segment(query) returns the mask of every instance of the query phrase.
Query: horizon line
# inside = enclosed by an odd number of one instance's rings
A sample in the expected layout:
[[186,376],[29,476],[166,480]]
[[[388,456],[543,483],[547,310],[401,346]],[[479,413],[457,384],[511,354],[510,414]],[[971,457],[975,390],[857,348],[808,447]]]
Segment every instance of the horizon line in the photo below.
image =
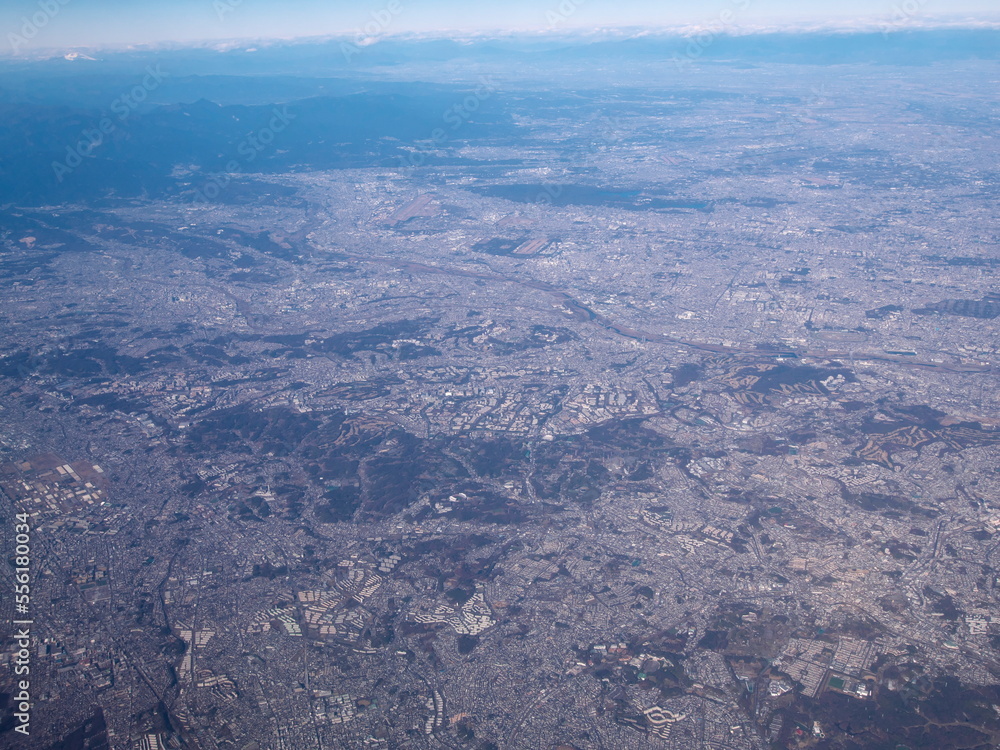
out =
[[481,29],[446,29],[419,31],[403,31],[372,36],[356,29],[313,35],[300,35],[285,37],[252,36],[240,37],[208,37],[201,39],[129,43],[125,42],[31,48],[16,52],[0,48],[0,60],[48,60],[56,57],[77,58],[87,53],[119,53],[194,50],[207,50],[221,53],[237,51],[256,51],[257,47],[345,42],[371,47],[381,42],[449,41],[459,43],[468,43],[524,37],[569,41],[589,37],[623,41],[642,38],[690,38],[707,32],[722,37],[736,37],[793,34],[865,35],[879,33],[886,36],[939,31],[1000,31],[1000,12],[994,19],[947,16],[895,19],[860,19],[854,22],[836,21],[807,21],[747,24],[738,26],[708,23],[692,23],[655,26],[615,25]]

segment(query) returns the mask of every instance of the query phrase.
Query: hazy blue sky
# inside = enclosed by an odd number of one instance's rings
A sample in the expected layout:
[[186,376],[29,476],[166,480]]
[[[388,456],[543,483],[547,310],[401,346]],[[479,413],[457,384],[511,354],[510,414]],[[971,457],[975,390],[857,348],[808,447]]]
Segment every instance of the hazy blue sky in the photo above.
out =
[[[867,20],[873,22],[918,23],[939,14],[960,14],[975,18],[997,18],[997,0],[702,0],[698,2],[675,0],[165,0],[0,0],[0,52],[42,48],[256,37],[291,37],[358,32],[368,22],[382,33],[447,30],[537,29],[606,26],[657,26],[682,24],[749,25],[778,22]],[[385,25],[374,22],[371,14],[382,11]],[[385,11],[396,6],[398,13]]]

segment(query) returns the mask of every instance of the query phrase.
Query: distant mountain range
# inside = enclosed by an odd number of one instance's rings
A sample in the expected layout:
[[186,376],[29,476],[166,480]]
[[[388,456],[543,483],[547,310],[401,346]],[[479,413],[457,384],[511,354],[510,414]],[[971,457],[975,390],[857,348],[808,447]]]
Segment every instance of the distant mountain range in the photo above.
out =
[[[904,25],[890,32],[704,33],[700,36],[626,33],[622,30],[576,34],[512,35],[463,39],[389,37],[346,55],[343,40],[280,42],[220,50],[207,47],[67,54],[35,61],[0,59],[0,203],[43,205],[69,201],[192,194],[216,172],[270,173],[398,164],[440,129],[451,142],[514,135],[515,121],[503,97],[484,97],[453,134],[446,113],[475,89],[477,72],[531,71],[543,89],[553,70],[575,71],[572,85],[587,86],[587,70],[603,70],[612,79],[639,64],[677,78],[687,68],[740,68],[768,65],[920,65],[959,60],[996,60],[1000,55],[1000,28],[910,29]],[[252,140],[270,125],[276,111],[287,111],[291,120],[258,149]],[[420,73],[443,68],[460,72],[446,84]],[[427,83],[393,82],[394,71],[404,78]]]

